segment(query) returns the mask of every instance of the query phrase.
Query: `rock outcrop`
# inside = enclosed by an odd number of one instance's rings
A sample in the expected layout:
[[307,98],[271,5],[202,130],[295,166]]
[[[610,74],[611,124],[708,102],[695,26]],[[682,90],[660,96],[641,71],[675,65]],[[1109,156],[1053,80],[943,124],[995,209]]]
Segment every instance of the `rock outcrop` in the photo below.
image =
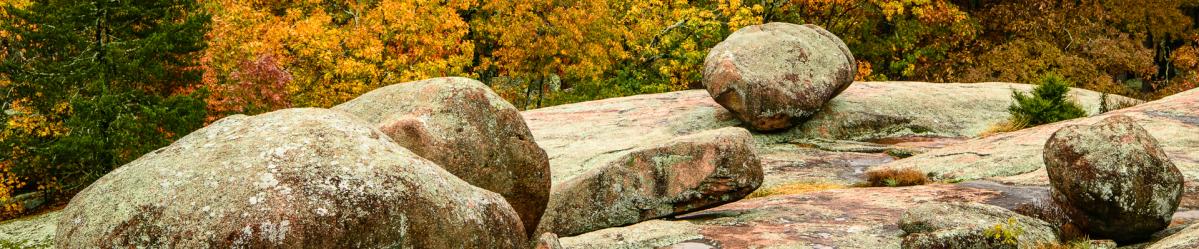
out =
[[1146,249],[1188,249],[1199,248],[1199,223],[1189,225],[1180,231],[1152,243],[1144,247]]
[[975,139],[879,166],[889,168],[915,168],[928,173],[936,180],[967,181],[977,179],[990,179],[1001,182],[1031,185],[1049,185],[1044,169],[1043,155],[1046,142],[1052,134],[1063,127],[1071,125],[1092,124],[1115,115],[1128,116],[1159,140],[1159,144],[1186,179],[1199,179],[1199,151],[1193,148],[1199,148],[1199,88],[1147,103],[1090,117],[1049,124],[1012,132]]
[[827,101],[843,91],[851,84],[856,73],[856,63],[848,48],[839,38],[819,26],[784,23],[769,23],[745,27],[735,32],[711,49],[705,60],[702,81],[708,91],[715,100],[754,130],[772,131],[790,128],[819,111]]
[[473,186],[398,145],[371,125],[342,112],[320,109],[289,109],[253,116],[230,116],[186,136],[168,146],[147,154],[107,174],[75,196],[61,214],[57,224],[56,245],[63,248],[150,247],[211,248],[245,247],[256,248],[373,248],[377,247],[434,248],[523,248],[529,245],[517,214],[500,195]]
[[1167,226],[1179,203],[1183,189],[1183,177],[1158,145],[1158,141],[1128,116],[1114,115],[1090,126],[1078,125],[1066,126],[1054,133],[1047,142],[1044,151],[1047,172],[1053,189],[1053,200],[1066,210],[1073,223],[1094,236],[1111,239],[1124,243],[1144,239]]
[[0,247],[15,248],[53,248],[56,229],[58,220],[61,214],[62,213],[57,211],[0,222]]
[[779,195],[748,199],[714,208],[683,215],[667,220],[651,220],[627,226],[609,228],[561,239],[564,248],[670,248],[675,245],[687,248],[900,248],[903,232],[894,223],[908,208],[927,202],[957,202],[964,201],[984,203],[1004,199],[1003,194],[994,191],[943,184],[889,188],[848,188],[789,195]]
[[494,93],[489,87],[473,79],[450,77],[397,84],[374,90],[331,109],[348,112],[376,125],[382,132],[410,151],[439,165],[460,178],[474,185],[500,194],[515,208],[528,232],[533,232],[545,209],[550,189],[550,176],[548,160],[544,151],[538,146],[517,109]]
[[630,150],[610,161],[598,161],[583,166],[593,169],[555,185],[546,213],[539,227],[539,233],[548,232],[568,236],[610,227],[632,224],[642,221],[699,210],[738,200],[752,192],[760,186],[763,176],[760,162],[754,150],[752,137],[748,131],[738,128],[723,128],[680,137],[655,145]]
[[[845,184],[851,184],[864,168],[894,160],[883,152],[893,145],[842,141],[843,139],[866,140],[902,138],[917,136],[942,137],[970,137],[983,132],[992,124],[1006,119],[1012,89],[1028,91],[1032,85],[1004,83],[981,83],[857,82],[835,98],[810,120],[803,125],[784,132],[753,135],[765,175],[763,186],[780,185],[797,181],[839,179]],[[612,161],[635,149],[655,146],[663,141],[699,132],[742,124],[703,91],[693,90],[600,100],[527,111],[523,113],[533,134],[549,155],[553,181],[560,184],[594,169],[594,165]],[[1098,112],[1101,94],[1091,91],[1075,89],[1070,94],[1090,113]],[[568,238],[572,242],[582,242],[564,234],[564,246]],[[934,143],[920,146],[944,146]],[[873,196],[879,190],[871,190],[869,195]]]
[[927,203],[916,206],[906,211],[899,219],[898,226],[906,233],[902,243],[902,248],[940,248],[953,249],[976,248],[1030,248],[1039,244],[1055,243],[1059,240],[1053,227],[1043,221],[1022,215],[999,207],[976,203],[963,202],[961,203]]

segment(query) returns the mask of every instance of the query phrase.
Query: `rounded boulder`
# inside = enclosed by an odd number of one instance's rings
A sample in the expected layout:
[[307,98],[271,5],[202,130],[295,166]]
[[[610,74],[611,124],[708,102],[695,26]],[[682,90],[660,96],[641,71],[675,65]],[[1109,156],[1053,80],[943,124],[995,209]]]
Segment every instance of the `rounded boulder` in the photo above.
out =
[[355,99],[331,108],[348,112],[373,124],[396,142],[420,156],[434,162],[460,178],[476,186],[501,194],[519,214],[527,232],[535,231],[548,202],[551,182],[548,158],[544,150],[535,143],[534,138],[518,110],[480,82],[469,78],[447,77],[391,85],[367,93]]
[[746,124],[749,128],[760,131],[775,131],[793,127],[817,112],[831,99],[844,90],[851,84],[856,73],[856,63],[846,44],[834,35],[818,26],[775,22],[745,27],[737,31],[711,49],[705,60],[702,83],[714,99]]
[[1105,119],[1093,125],[1075,125],[1063,127],[1050,137],[1044,148],[1044,158],[1048,175],[1051,183],[1053,200],[1064,208],[1072,223],[1093,236],[1111,239],[1121,243],[1132,242],[1144,239],[1167,226],[1178,206],[1183,190],[1183,176],[1158,145],[1158,141],[1128,116],[1117,115]]
[[289,109],[253,116],[230,116],[192,133],[168,146],[149,153],[107,174],[76,195],[62,212],[57,224],[56,245],[62,248],[506,248],[527,248],[525,233],[516,213],[500,195],[473,186],[398,145],[372,126],[345,113],[323,109]]

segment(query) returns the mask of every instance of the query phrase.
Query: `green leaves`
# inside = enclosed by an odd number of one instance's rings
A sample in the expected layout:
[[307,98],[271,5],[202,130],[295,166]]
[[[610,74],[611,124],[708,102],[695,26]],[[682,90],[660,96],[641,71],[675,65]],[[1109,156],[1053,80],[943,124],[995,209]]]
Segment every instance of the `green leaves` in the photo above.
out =
[[[0,22],[0,28],[10,35],[2,37],[5,45],[0,77],[11,82],[0,87],[0,92],[7,92],[6,104],[21,103],[21,117],[7,116],[13,125],[3,127],[0,157],[11,172],[29,185],[12,192],[49,191],[51,198],[66,196],[86,186],[105,173],[200,127],[205,115],[204,91],[194,91],[200,82],[201,72],[197,66],[199,52],[204,49],[209,18],[194,0],[130,1],[60,1],[37,1],[23,8],[6,8],[13,18]],[[53,131],[49,132],[23,132],[19,129]]]
[[1087,116],[1085,112],[1075,103],[1067,98],[1071,84],[1058,74],[1047,74],[1042,76],[1040,84],[1029,94],[1013,91],[1013,98],[1016,102],[1008,108],[1014,123],[1021,123],[1032,126],[1050,123]]

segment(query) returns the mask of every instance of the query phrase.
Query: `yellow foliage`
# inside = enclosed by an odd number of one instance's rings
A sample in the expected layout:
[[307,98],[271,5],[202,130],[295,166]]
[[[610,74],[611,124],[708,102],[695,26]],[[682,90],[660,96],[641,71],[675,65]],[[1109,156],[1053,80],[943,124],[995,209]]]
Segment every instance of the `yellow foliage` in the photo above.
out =
[[[293,82],[288,88],[295,106],[332,106],[379,87],[424,78],[447,76],[465,76],[474,54],[474,45],[464,40],[469,28],[467,23],[458,16],[458,11],[473,7],[472,1],[386,0],[367,5],[356,1],[337,1],[332,5],[321,1],[287,2],[218,0],[206,6],[213,14],[213,28],[210,33],[210,47],[206,52],[207,84],[220,84],[219,78],[230,74],[240,62],[261,56],[277,56],[279,64],[293,75]],[[287,10],[281,15],[272,11],[277,9]]]
[[14,200],[13,195],[16,189],[23,188],[26,184],[10,171],[11,162],[7,161],[0,161],[0,219],[5,219],[15,217],[19,215],[25,211],[22,203]]
[[755,198],[779,195],[787,195],[814,192],[832,189],[839,189],[846,188],[847,185],[820,181],[799,181],[801,182],[796,182],[758,189],[745,198]]
[[1006,223],[998,223],[984,231],[984,236],[991,240],[991,241],[1007,245],[1011,245],[1015,246],[1018,245],[1018,237],[1024,234],[1024,230],[1016,222],[1016,218],[1012,217],[1008,219]]

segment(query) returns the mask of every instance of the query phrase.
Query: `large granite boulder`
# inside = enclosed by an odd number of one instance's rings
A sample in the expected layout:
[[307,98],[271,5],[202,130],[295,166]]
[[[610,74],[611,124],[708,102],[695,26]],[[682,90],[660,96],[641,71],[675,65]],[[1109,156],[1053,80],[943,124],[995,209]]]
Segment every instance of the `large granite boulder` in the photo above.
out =
[[516,213],[500,195],[471,185],[398,145],[371,125],[342,112],[320,109],[289,109],[253,116],[234,115],[196,131],[165,147],[142,156],[102,177],[73,198],[58,219],[55,245],[63,248],[164,247],[195,248],[514,248],[527,248],[525,232]]
[[848,48],[839,38],[820,27],[813,25],[799,25],[787,23],[769,23],[742,28],[711,49],[705,60],[702,83],[714,99],[754,130],[771,131],[789,128],[816,113],[832,98],[843,91],[851,84],[856,73],[856,63]]
[[757,189],[762,182],[763,172],[749,132],[740,128],[723,128],[680,137],[655,145],[634,149],[612,160],[596,162],[590,166],[592,170],[555,185],[546,213],[538,227],[539,233],[550,232],[565,236],[569,236],[610,227],[632,224],[642,221],[699,210],[738,200]]
[[462,179],[476,186],[501,194],[519,214],[527,232],[533,232],[545,209],[551,185],[548,159],[545,152],[538,146],[517,109],[494,93],[485,85],[473,79],[451,77],[433,79],[392,85],[369,92],[355,99],[331,108],[348,112],[373,124],[393,140],[414,153],[437,164]]
[[1158,145],[1158,141],[1128,116],[1115,115],[1090,126],[1080,125],[1065,126],[1053,134],[1045,144],[1044,155],[1048,175],[1053,188],[1053,200],[1066,210],[1073,223],[1093,236],[1112,239],[1118,242],[1130,242],[1146,238],[1167,226],[1180,201],[1183,190],[1183,176]]
[[991,248],[1031,248],[1040,244],[1055,243],[1059,240],[1054,228],[1044,221],[1022,215],[1000,207],[977,203],[966,202],[952,203],[942,203],[933,202],[918,205],[906,211],[899,219],[898,226],[906,233],[902,243],[902,248],[940,248],[953,249],[976,248],[980,249]]

